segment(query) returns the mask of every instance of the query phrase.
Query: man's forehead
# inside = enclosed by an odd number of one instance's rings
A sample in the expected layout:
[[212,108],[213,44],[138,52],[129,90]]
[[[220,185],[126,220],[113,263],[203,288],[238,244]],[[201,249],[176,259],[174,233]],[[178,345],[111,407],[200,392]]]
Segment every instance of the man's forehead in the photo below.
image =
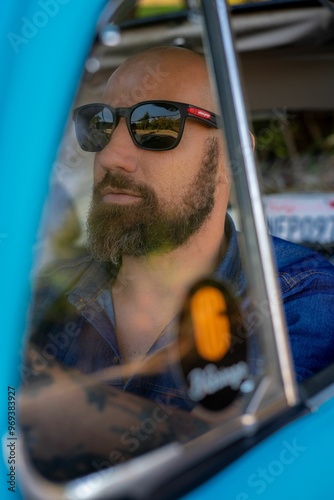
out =
[[[181,53],[170,50],[158,50],[156,51],[147,51],[131,58],[120,66],[110,77],[103,97],[115,106],[130,106],[138,102],[153,99],[160,99],[188,101],[187,96],[206,93],[206,101],[211,92],[204,58],[190,51]],[[191,78],[188,76],[191,69]]]
[[166,65],[170,65],[171,67],[180,65],[183,66],[188,64],[191,65],[205,65],[205,58],[200,54],[191,50],[177,47],[157,47],[145,50],[133,55],[124,62],[120,67],[131,67],[149,64],[154,64],[158,62]]
[[[128,105],[151,98],[153,95],[157,99],[156,93],[162,93],[164,89],[169,87],[172,76],[171,72],[163,69],[165,65],[158,63],[142,65],[131,68],[121,68],[112,75],[108,82],[105,93],[105,97],[120,99],[120,95],[124,101],[130,101],[125,104]],[[167,98],[162,95],[162,99]]]

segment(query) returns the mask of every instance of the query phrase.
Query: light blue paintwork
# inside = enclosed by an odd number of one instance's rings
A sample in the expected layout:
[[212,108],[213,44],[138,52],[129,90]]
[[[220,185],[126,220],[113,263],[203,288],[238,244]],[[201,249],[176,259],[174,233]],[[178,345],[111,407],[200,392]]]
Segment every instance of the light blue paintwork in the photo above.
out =
[[329,500],[334,498],[334,471],[333,466],[334,432],[333,428],[334,416],[334,399],[332,398],[315,412],[308,414],[286,426],[252,449],[238,460],[193,491],[181,499],[184,500],[288,500]]
[[[0,423],[1,436],[7,437],[7,386],[18,387],[22,337],[25,327],[25,318],[30,291],[29,275],[33,258],[33,249],[42,207],[47,190],[50,171],[86,57],[94,35],[96,22],[106,0],[12,0],[2,2],[0,21],[0,58],[1,68],[0,89],[1,109],[0,132],[1,181],[0,210],[1,294],[1,356],[0,371],[1,389],[0,402],[1,406]],[[273,500],[289,499],[318,500],[333,498],[334,478],[332,452],[334,445],[334,400],[321,407],[317,414],[311,414],[291,424],[257,446],[240,459],[187,496],[183,500],[223,499],[234,500],[268,499]],[[1,498],[21,498],[20,493],[8,493],[6,481],[8,451],[6,447],[1,461],[0,476]],[[32,27],[29,32],[25,18],[40,26],[34,32]],[[49,14],[42,6],[49,5]],[[290,446],[297,446],[293,454]]]
[[[30,290],[29,276],[32,262],[34,244],[42,207],[47,190],[50,171],[76,90],[86,57],[95,33],[96,22],[106,0],[8,0],[1,2],[0,29],[0,62],[1,66],[0,91],[1,106],[0,137],[1,192],[0,197],[1,305],[1,354],[0,373],[1,387],[0,402],[1,406],[0,423],[1,437],[7,432],[7,385],[18,388],[21,344],[21,338],[25,328],[25,319]],[[7,490],[6,477],[7,449],[0,468],[0,498],[20,498]]]

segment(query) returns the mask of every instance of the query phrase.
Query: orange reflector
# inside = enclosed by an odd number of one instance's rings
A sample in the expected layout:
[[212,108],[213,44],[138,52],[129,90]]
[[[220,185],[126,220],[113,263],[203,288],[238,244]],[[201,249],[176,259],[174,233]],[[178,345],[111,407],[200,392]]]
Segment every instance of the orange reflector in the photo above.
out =
[[190,311],[194,329],[195,344],[198,354],[204,359],[211,361],[218,361],[226,355],[231,346],[231,334],[226,302],[222,293],[216,288],[210,286],[206,286],[195,292],[191,299],[190,306]]

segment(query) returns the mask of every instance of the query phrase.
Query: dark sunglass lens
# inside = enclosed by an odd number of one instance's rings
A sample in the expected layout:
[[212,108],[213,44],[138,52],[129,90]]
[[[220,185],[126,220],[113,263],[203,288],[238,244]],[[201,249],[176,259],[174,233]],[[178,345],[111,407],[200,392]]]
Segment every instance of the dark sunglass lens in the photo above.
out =
[[93,106],[88,106],[80,110],[77,116],[76,125],[76,130],[78,141],[83,150],[93,152],[100,151],[109,143],[112,133],[114,125],[114,118],[111,110],[101,105],[91,105]]
[[157,104],[151,103],[147,103],[136,108],[131,115],[131,127],[135,140],[139,146],[149,149],[160,150],[170,149],[176,144],[180,128],[181,118],[181,114],[179,110],[176,106],[166,103],[161,103]]

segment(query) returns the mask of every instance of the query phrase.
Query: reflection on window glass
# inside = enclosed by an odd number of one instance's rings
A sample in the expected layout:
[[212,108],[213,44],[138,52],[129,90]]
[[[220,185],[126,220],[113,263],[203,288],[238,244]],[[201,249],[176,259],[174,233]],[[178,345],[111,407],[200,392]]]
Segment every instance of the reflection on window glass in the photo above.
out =
[[[71,124],[53,173],[51,192],[44,212],[41,231],[44,244],[39,247],[29,325],[29,338],[22,376],[24,390],[21,403],[21,423],[28,452],[37,470],[47,478],[59,482],[122,463],[172,442],[186,443],[209,431],[224,419],[224,407],[233,415],[242,413],[244,392],[248,396],[264,369],[256,339],[256,325],[249,313],[251,308],[238,250],[237,234],[232,219],[225,214],[230,192],[230,178],[222,134],[211,119],[216,108],[209,91],[210,85],[204,57],[188,50],[171,47],[141,53],[114,72],[104,91],[94,99],[79,96],[86,101],[74,115],[77,138]],[[170,101],[175,94],[175,103],[148,103],[135,108],[127,121],[110,109],[134,106],[137,102],[163,100],[168,92]],[[195,297],[188,296],[192,286],[207,276],[212,277],[203,290],[198,286]],[[193,71],[194,85],[178,85]],[[145,149],[147,137],[151,137],[149,150]],[[197,112],[188,117],[188,107]],[[168,151],[160,136],[168,140]],[[84,150],[78,149],[77,137]]]
[[257,114],[252,118],[257,145],[256,149],[263,178],[264,200],[270,232],[274,235],[312,248],[333,262],[334,243],[334,114],[332,110],[320,111],[298,111],[283,109],[277,109],[268,113]]
[[256,149],[264,180],[264,194],[279,193],[288,191],[299,192],[307,192],[314,191],[329,192],[333,190],[334,182],[333,156],[334,152],[334,112],[329,110],[323,111],[299,111],[289,110],[285,108],[253,116],[253,123],[256,140]]
[[[38,250],[33,299],[31,304],[26,355],[22,371],[21,425],[26,446],[33,464],[48,479],[59,482],[118,465],[170,443],[187,443],[206,433],[243,413],[264,375],[277,376],[271,396],[281,393],[281,380],[274,341],[272,352],[264,354],[259,332],[271,313],[269,302],[256,303],[250,293],[252,280],[258,280],[257,271],[246,277],[239,246],[239,235],[232,217],[226,211],[230,199],[231,177],[224,139],[213,123],[187,117],[182,131],[180,118],[170,119],[168,106],[159,106],[159,113],[152,118],[150,103],[146,110],[127,123],[123,116],[114,128],[113,116],[109,113],[101,133],[101,114],[89,115],[84,144],[91,153],[80,149],[71,123],[53,172],[50,197],[47,202],[41,226],[42,244]],[[333,271],[327,261],[285,241],[273,239],[273,248],[281,294],[274,299],[283,302],[296,376],[300,383],[334,361],[334,343],[327,333],[332,323]],[[131,107],[139,102],[166,99],[198,107],[209,114],[217,112],[204,59],[188,49],[162,47],[138,54],[114,71],[104,91],[98,77],[89,88],[89,76],[75,106],[97,103],[114,107]],[[275,168],[287,180],[289,153],[294,163],[301,148],[311,147],[304,137],[303,121],[282,128],[278,118],[259,117],[256,130],[257,148],[265,175],[273,180]],[[151,140],[149,151],[143,145],[146,134],[168,136],[170,151],[159,141]],[[323,123],[329,137],[330,122],[326,119]],[[275,131],[268,141],[264,131]],[[316,134],[314,125],[308,134]],[[332,153],[330,139],[327,152]]]

